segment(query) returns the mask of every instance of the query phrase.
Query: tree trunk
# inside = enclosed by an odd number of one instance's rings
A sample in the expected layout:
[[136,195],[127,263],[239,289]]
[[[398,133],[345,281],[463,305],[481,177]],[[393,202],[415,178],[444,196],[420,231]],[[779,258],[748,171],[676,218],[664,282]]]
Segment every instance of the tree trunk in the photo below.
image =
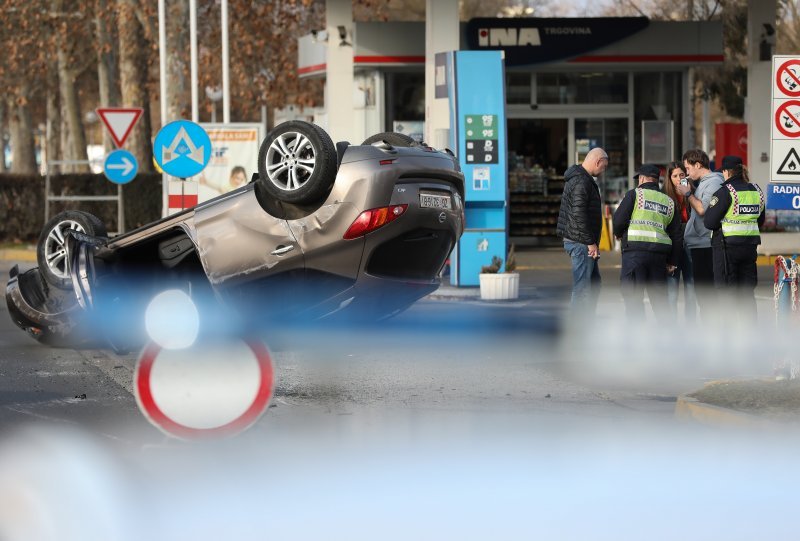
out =
[[[121,107],[120,89],[118,83],[118,70],[116,64],[116,55],[117,49],[113,35],[113,28],[109,20],[109,14],[103,7],[103,2],[97,2],[95,7],[96,11],[95,20],[97,41],[99,96],[101,107]],[[103,142],[106,153],[114,149],[114,144],[107,129],[103,129]]]
[[119,40],[121,93],[123,105],[131,107],[141,107],[145,110],[141,118],[129,137],[128,149],[136,156],[139,166],[139,171],[146,172],[152,171],[152,149],[150,140],[151,130],[149,99],[147,88],[147,73],[146,50],[147,45],[142,27],[135,14],[135,6],[133,0],[117,0],[118,28]]
[[[59,105],[59,136],[58,143],[60,146],[60,156],[61,160],[67,160],[70,154],[69,147],[70,149],[69,132],[66,122],[67,122],[65,116],[60,112],[61,108]],[[63,173],[72,172],[70,168],[63,165],[59,166],[59,172]]]
[[[67,54],[60,44],[57,54],[61,109],[66,118],[67,136],[67,153],[63,156],[68,160],[87,160],[86,139],[81,117],[80,105],[76,88],[74,74],[69,68]],[[75,172],[89,172],[89,165],[77,165],[66,168]]]
[[18,104],[11,99],[8,103],[10,131],[11,135],[12,157],[11,173],[20,174],[36,174],[37,170],[35,160],[34,141],[32,129],[32,123],[29,109],[25,102]]
[[168,0],[166,14],[167,24],[167,48],[169,52],[167,70],[167,84],[168,118],[162,120],[162,124],[181,118],[188,118],[191,113],[189,86],[187,79],[188,53],[190,49],[189,20],[189,0]]
[[5,173],[7,170],[5,159],[5,140],[6,128],[5,105],[1,100],[0,103],[0,173]]
[[[59,106],[59,92],[58,73],[54,61],[48,71],[47,101],[46,99],[46,130],[45,134],[46,140],[46,156],[47,162],[51,162],[61,160],[62,156],[61,137],[62,120],[61,113]],[[61,171],[60,166],[47,166],[50,172],[57,173]]]

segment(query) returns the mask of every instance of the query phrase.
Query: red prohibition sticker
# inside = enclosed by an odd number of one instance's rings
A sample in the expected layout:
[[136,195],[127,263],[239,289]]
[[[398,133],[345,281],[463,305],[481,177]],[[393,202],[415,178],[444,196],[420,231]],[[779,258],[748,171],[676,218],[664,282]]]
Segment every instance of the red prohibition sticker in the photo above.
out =
[[171,350],[163,349],[155,343],[149,343],[143,350],[137,362],[134,378],[134,393],[138,406],[150,422],[167,435],[186,440],[197,440],[230,437],[242,432],[254,424],[267,408],[274,391],[274,370],[270,354],[265,345],[257,341],[232,340],[221,343],[195,345],[191,348]]
[[783,63],[776,71],[776,84],[778,89],[787,96],[794,97],[800,97],[800,59],[792,59]]
[[779,132],[787,137],[794,138],[800,137],[800,100],[790,100],[781,104],[777,109],[775,115],[775,124]]

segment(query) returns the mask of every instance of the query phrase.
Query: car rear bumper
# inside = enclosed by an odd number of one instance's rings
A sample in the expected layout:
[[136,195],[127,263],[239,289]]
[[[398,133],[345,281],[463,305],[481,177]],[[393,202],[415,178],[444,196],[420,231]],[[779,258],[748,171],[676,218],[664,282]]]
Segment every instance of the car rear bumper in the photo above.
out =
[[[463,204],[459,193],[452,185],[432,180],[398,183],[395,188],[390,205],[408,205],[404,214],[386,226],[367,235],[360,274],[393,280],[420,283],[437,281],[447,259],[463,231]],[[421,194],[441,194],[450,196],[451,208],[422,208],[420,201]]]

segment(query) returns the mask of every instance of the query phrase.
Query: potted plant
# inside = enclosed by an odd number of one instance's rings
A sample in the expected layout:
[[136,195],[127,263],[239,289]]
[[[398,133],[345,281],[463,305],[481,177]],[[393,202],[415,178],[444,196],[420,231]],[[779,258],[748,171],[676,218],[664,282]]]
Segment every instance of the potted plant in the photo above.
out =
[[479,275],[481,299],[486,300],[504,300],[517,299],[519,294],[519,274],[515,272],[516,266],[514,245],[512,245],[507,256],[505,264],[504,272],[499,272],[504,263],[501,258],[497,256],[493,256],[491,265],[481,267],[481,274]]

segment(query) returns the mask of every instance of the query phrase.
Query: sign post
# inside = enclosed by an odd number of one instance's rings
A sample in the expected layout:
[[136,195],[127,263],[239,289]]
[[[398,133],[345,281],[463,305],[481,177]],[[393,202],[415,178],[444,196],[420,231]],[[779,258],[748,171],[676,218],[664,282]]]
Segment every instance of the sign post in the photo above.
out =
[[[162,127],[156,136],[153,145],[153,153],[155,161],[164,173],[182,180],[168,182],[168,211],[180,211],[198,204],[197,195],[197,182],[185,180],[201,173],[209,163],[212,151],[210,138],[204,129],[199,125],[193,122],[185,120],[176,120]],[[194,192],[187,195],[187,187],[189,192]]]
[[785,56],[775,55],[773,59],[772,82],[772,117],[770,168],[770,183],[767,195],[767,208],[774,210],[800,210],[800,57],[793,55]]

